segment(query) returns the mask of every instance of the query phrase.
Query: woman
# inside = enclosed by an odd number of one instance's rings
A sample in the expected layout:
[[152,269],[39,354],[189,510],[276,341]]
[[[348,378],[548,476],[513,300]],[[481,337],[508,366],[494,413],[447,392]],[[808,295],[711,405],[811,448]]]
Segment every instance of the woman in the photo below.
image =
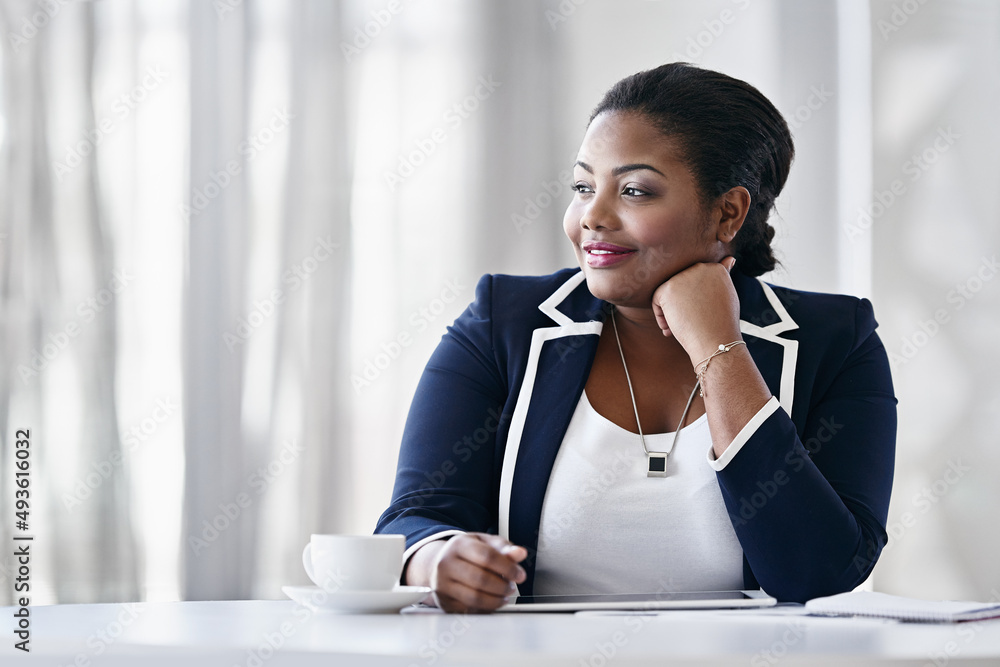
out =
[[885,525],[892,482],[896,415],[888,362],[868,300],[773,287],[755,278],[775,267],[767,218],[787,178],[794,147],[786,124],[772,104],[752,86],[722,74],[683,64],[670,64],[623,79],[607,93],[592,115],[573,173],[575,194],[563,223],[581,266],[543,277],[484,276],[474,301],[447,332],[425,369],[408,416],[392,503],[380,520],[376,531],[407,535],[405,584],[432,586],[445,611],[493,611],[513,594],[761,588],[781,600],[800,601],[849,590],[865,580],[886,541]]

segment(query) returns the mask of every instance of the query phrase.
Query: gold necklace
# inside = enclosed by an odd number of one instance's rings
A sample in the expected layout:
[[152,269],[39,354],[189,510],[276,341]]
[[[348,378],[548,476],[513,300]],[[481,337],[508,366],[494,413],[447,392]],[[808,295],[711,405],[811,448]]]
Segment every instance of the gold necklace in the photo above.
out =
[[695,396],[700,386],[700,380],[696,382],[695,386],[688,400],[673,438],[670,449],[666,452],[650,452],[646,444],[640,421],[633,389],[619,335],[614,311],[612,311],[612,322],[628,385],[640,438],[642,446],[647,457],[647,477],[666,477],[666,462],[676,445],[680,432]]

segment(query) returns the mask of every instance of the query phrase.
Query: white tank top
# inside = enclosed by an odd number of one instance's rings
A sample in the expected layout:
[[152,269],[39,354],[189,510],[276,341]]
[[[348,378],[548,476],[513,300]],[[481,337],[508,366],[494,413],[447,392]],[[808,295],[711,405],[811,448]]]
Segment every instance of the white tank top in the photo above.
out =
[[[742,550],[727,513],[714,471],[705,456],[712,445],[706,414],[682,429],[676,448],[667,461],[667,478],[647,478],[647,462],[639,436],[620,427],[595,411],[584,392],[575,411],[554,462],[542,508],[534,585],[534,594],[612,593],[744,589]],[[674,433],[645,435],[649,451],[669,451]]]

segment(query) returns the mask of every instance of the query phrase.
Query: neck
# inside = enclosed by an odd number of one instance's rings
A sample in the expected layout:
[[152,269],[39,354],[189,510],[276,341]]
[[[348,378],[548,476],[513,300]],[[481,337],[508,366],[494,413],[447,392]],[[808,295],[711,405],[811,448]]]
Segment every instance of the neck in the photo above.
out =
[[651,307],[641,308],[622,306],[615,306],[615,317],[620,335],[626,348],[633,347],[655,352],[656,356],[662,359],[676,357],[687,361],[688,355],[677,339],[670,335],[665,336],[657,322]]

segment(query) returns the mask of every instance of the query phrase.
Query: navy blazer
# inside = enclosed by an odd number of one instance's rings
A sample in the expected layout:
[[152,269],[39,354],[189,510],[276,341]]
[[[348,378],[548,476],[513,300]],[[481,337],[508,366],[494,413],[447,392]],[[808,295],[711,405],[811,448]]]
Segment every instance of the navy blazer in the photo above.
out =
[[[871,302],[849,296],[804,292],[773,286],[735,271],[731,275],[740,303],[740,328],[750,353],[774,398],[736,437],[740,448],[717,474],[722,495],[744,554],[745,588],[761,588],[780,600],[799,601],[850,590],[866,578],[886,542],[886,523],[894,465],[896,407],[887,355],[877,335]],[[590,294],[580,269],[566,269],[545,277],[484,276],[477,286],[475,300],[447,331],[428,363],[417,388],[405,426],[392,502],[380,518],[375,532],[405,534],[408,556],[428,541],[470,531],[497,533],[528,549],[527,578],[519,593],[531,594],[542,504],[556,455],[587,380],[609,305]]]

